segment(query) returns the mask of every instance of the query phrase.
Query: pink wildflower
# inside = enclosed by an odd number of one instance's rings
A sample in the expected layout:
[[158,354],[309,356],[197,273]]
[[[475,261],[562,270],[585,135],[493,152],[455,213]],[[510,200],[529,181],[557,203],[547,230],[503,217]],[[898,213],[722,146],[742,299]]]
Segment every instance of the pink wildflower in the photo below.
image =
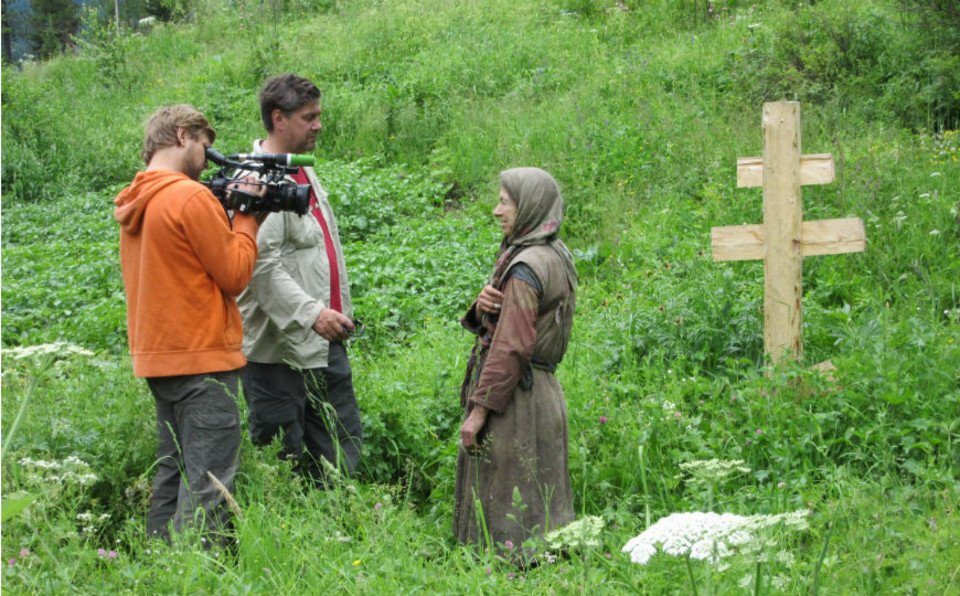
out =
[[382,503],[378,502],[373,506],[374,510],[380,510],[382,507]]
[[102,558],[107,556],[107,552],[106,550],[102,548],[98,548],[97,551],[98,556]]
[[8,563],[8,566],[13,567],[16,563],[16,559],[14,558],[10,558],[7,563]]
[[756,435],[762,435],[763,433],[762,429],[761,428],[757,428],[755,432]]
[[30,551],[26,548],[22,548],[19,553],[21,558],[24,558],[29,556],[30,555]]
[[118,554],[116,550],[110,550],[107,555],[107,558],[112,560],[117,558]]
[[675,419],[679,419],[682,417],[682,413],[679,411],[675,411],[674,413],[674,417]]
[[599,422],[602,426],[603,425],[607,424],[608,420],[608,419],[605,415],[601,415],[599,418]]
[[504,546],[509,550],[513,550],[514,549],[514,545],[512,541],[508,539],[504,542]]

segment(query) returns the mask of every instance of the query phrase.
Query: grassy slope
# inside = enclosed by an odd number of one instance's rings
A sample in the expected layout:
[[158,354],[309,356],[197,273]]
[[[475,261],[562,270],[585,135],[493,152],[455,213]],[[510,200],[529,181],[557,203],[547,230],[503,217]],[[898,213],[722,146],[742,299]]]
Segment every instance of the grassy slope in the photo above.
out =
[[[825,592],[946,591],[958,588],[957,442],[958,369],[956,188],[960,187],[955,145],[905,131],[870,80],[871,71],[893,67],[873,62],[832,73],[845,84],[816,95],[803,103],[804,149],[835,154],[840,172],[836,184],[804,191],[807,218],[862,216],[871,245],[866,254],[810,259],[805,264],[805,334],[808,362],[832,358],[839,368],[835,384],[800,369],[767,379],[760,372],[760,265],[711,263],[708,249],[709,227],[760,220],[760,193],[733,188],[735,157],[760,153],[759,101],[751,95],[764,77],[765,48],[783,42],[789,21],[850,15],[850,22],[870,24],[890,6],[834,1],[791,15],[784,9],[744,10],[705,27],[691,27],[683,8],[667,2],[585,16],[540,3],[351,3],[310,18],[270,15],[252,6],[236,15],[210,14],[191,28],[166,27],[104,50],[4,75],[4,343],[30,343],[60,337],[104,349],[105,363],[51,380],[32,405],[14,452],[62,457],[74,452],[93,462],[103,480],[88,493],[62,495],[62,501],[5,527],[4,559],[29,545],[36,559],[5,578],[5,586],[31,590],[219,590],[291,591],[305,585],[357,592],[574,590],[604,583],[609,591],[685,592],[686,568],[671,559],[635,568],[616,550],[642,527],[644,514],[703,508],[702,496],[678,477],[678,462],[713,457],[745,459],[755,472],[721,489],[719,505],[743,513],[813,508],[812,530],[790,545],[798,563],[778,568],[791,592],[809,589],[817,567]],[[326,165],[344,216],[355,280],[364,291],[358,305],[372,332],[355,347],[358,390],[368,435],[367,468],[352,490],[303,494],[269,456],[248,449],[238,496],[246,512],[236,561],[168,553],[144,542],[137,479],[151,464],[150,400],[123,363],[123,305],[115,267],[115,229],[102,205],[135,168],[140,122],[159,103],[190,100],[211,116],[220,131],[219,148],[243,147],[258,131],[253,96],[263,74],[292,69],[312,77],[325,89],[326,127],[320,155],[373,162]],[[495,241],[491,230],[475,234],[499,168],[532,162],[557,172],[570,206],[569,235],[584,277],[574,344],[560,373],[570,404],[572,477],[580,511],[603,514],[608,524],[600,550],[514,579],[503,569],[491,574],[448,541],[458,380],[468,342],[451,321],[482,279]],[[112,512],[116,519],[102,539],[69,537],[72,507]],[[4,429],[28,379],[7,360],[4,379]],[[120,539],[121,558],[107,566],[94,552],[107,538]],[[4,492],[29,486],[15,467],[5,475]],[[729,591],[748,570],[739,568],[713,580]],[[71,196],[55,203],[30,200],[59,195],[58,185]],[[448,199],[461,206],[446,214],[442,196],[455,183]],[[104,444],[127,446],[120,455],[104,453]],[[906,45],[899,34],[888,56]]]

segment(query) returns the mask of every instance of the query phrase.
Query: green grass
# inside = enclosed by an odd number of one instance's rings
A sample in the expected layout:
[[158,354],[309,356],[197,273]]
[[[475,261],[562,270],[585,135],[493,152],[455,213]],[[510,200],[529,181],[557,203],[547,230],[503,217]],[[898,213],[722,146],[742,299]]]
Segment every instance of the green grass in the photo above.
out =
[[[960,257],[960,148],[956,37],[946,25],[891,1],[722,2],[709,17],[700,2],[549,2],[302,2],[197,6],[192,23],[161,25],[148,35],[93,35],[78,55],[3,70],[3,347],[67,340],[97,352],[39,372],[6,353],[3,362],[4,508],[25,492],[34,500],[3,523],[3,588],[14,593],[283,593],[326,590],[351,593],[690,593],[686,562],[662,554],[640,567],[618,551],[648,523],[672,512],[713,509],[742,515],[811,509],[810,530],[777,538],[793,558],[763,564],[761,593],[952,593],[960,590]],[[308,491],[272,451],[242,445],[236,552],[205,553],[189,535],[173,548],[144,541],[145,509],[156,443],[152,398],[130,372],[111,198],[137,170],[142,121],[159,104],[185,100],[204,110],[219,131],[217,148],[238,151],[261,132],[254,94],[264,75],[295,69],[317,81],[325,93],[319,170],[338,212],[358,313],[367,331],[350,349],[366,438],[359,477],[325,492]],[[581,279],[573,341],[558,374],[568,401],[571,471],[577,514],[604,517],[600,545],[524,573],[453,541],[450,529],[459,409],[458,391],[471,341],[456,321],[488,276],[499,238],[491,216],[498,170],[539,164],[558,175],[568,206],[565,237],[577,256]],[[761,221],[761,191],[735,189],[735,159],[761,153],[761,102],[781,98],[801,100],[803,152],[834,154],[837,181],[803,190],[805,219],[861,216],[867,229],[867,252],[804,261],[804,361],[778,371],[763,366],[762,266],[757,262],[713,263],[709,251],[710,227]],[[72,455],[88,463],[99,479],[89,486],[43,483],[20,459],[62,460]],[[679,463],[708,458],[739,459],[752,471],[716,485],[709,496],[680,470]],[[699,561],[691,568],[701,592],[734,593],[755,567],[745,555],[721,572]],[[87,533],[78,513],[111,516]],[[827,378],[808,367],[829,358],[838,369]],[[15,434],[13,419],[29,399]]]

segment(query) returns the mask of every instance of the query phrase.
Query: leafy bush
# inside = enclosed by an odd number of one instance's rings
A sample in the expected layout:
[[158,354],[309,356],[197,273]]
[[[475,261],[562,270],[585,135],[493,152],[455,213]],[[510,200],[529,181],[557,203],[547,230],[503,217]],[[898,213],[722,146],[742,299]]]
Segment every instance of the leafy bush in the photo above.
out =
[[[899,40],[895,23],[890,21],[889,15],[871,6],[851,3],[840,3],[840,7],[820,5],[800,9],[792,18],[781,19],[771,28],[755,24],[750,26],[746,44],[730,57],[729,71],[733,73],[738,87],[746,90],[745,97],[757,102],[783,97],[817,103],[838,99],[846,105],[852,96],[847,86],[871,77],[891,52],[891,44]],[[893,44],[893,57],[903,50]]]
[[[915,15],[908,13],[905,18],[885,8],[850,1],[807,6],[769,28],[759,24],[751,24],[745,45],[730,55],[725,70],[731,73],[741,96],[757,103],[779,97],[814,103],[836,102],[841,108],[874,114],[878,111],[895,114],[904,126],[916,129],[941,129],[955,127],[960,120],[960,97],[956,92],[959,52],[957,44],[935,42],[910,34],[910,29],[934,21],[934,31],[950,29],[943,23],[956,16],[947,9],[928,7]],[[866,103],[857,100],[865,95],[875,97],[874,101]],[[942,10],[943,17],[931,16]],[[944,37],[948,40],[954,35],[948,32]]]
[[69,195],[58,202],[9,203],[4,210],[3,245],[3,268],[5,273],[2,294],[4,306],[3,342],[7,345],[43,343],[66,338],[118,353],[126,348],[126,311],[119,265],[118,242],[119,229],[112,217],[112,202],[102,194]]

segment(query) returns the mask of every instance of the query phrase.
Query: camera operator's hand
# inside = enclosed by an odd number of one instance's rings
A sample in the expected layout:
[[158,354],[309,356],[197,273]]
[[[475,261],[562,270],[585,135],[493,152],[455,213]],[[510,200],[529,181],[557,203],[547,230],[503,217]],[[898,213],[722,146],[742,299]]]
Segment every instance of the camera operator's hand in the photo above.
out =
[[354,324],[351,319],[333,309],[327,308],[322,310],[312,327],[315,332],[328,341],[343,341],[347,339],[354,328]]
[[[261,197],[265,196],[267,190],[265,185],[260,184],[256,176],[247,176],[232,183],[227,187],[230,192],[236,190],[244,193]],[[253,212],[248,215],[255,219],[258,225],[262,224],[269,212]]]
[[266,186],[260,183],[256,176],[247,176],[234,182],[233,182],[226,187],[231,191],[237,190],[245,193],[262,197],[266,195]]

